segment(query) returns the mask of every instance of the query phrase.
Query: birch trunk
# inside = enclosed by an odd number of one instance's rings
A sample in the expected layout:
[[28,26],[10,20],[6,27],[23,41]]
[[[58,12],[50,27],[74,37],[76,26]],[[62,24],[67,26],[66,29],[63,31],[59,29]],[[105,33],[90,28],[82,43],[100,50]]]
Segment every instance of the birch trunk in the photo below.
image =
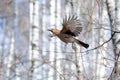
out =
[[39,79],[39,74],[38,76],[39,70],[40,70],[38,66],[39,66],[39,45],[38,47],[39,43],[39,21],[38,23],[39,19],[39,0],[30,0],[30,39],[29,52],[29,56],[31,69],[30,74],[30,80],[35,80]]
[[[42,76],[44,80],[48,79],[49,80],[49,77],[51,79],[52,78],[53,80],[53,76],[54,76],[52,72],[51,74],[51,69],[53,72],[53,69],[54,66],[52,65],[48,63],[46,63],[49,59],[50,61],[49,57],[52,55],[51,51],[54,51],[53,46],[54,46],[53,42],[51,45],[51,41],[49,35],[48,37],[49,33],[48,35],[49,30],[48,32],[47,29],[50,29],[51,25],[50,26],[51,23],[49,22],[53,19],[50,18],[50,7],[51,9],[50,4],[51,0],[43,0],[42,3],[43,7],[42,8],[42,29],[41,29],[43,33],[42,34],[42,56],[44,56],[43,59],[45,62],[43,62],[42,71]],[[46,52],[47,51],[48,51],[50,52]],[[52,68],[51,66],[52,66],[53,66]]]
[[[49,76],[52,76],[47,79],[49,80],[55,80],[56,78],[55,73],[56,69],[55,71],[56,68],[55,63],[55,53],[56,55],[55,48],[56,47],[55,44],[56,44],[54,39],[50,41],[50,43],[49,47],[50,45],[49,49],[50,53],[49,60],[52,61],[49,65],[50,67],[49,72]],[[50,0],[50,7],[51,5],[50,10],[50,25],[51,27],[49,28],[54,28],[55,26],[54,27],[55,23],[55,6],[56,8],[55,3],[56,5],[55,0]]]
[[[5,47],[5,40],[6,36],[5,38],[6,34],[6,30],[5,28],[2,32],[2,38],[1,45],[2,49],[1,47],[0,58],[0,80],[3,80],[5,74],[4,73],[4,69],[5,63],[4,65],[5,59],[4,55],[5,53],[5,49],[4,51]],[[4,22],[1,26],[5,27],[6,24]],[[3,21],[4,21],[4,20],[3,19]]]
[[14,60],[14,41],[15,43],[14,38],[14,32],[12,27],[12,32],[10,45],[10,52],[8,60],[7,71],[7,80],[11,80],[11,76],[12,72],[11,67],[12,69],[12,63]]
[[[12,25],[11,30],[11,35],[10,39],[11,37],[10,42],[10,51],[8,52],[10,52],[8,56],[7,70],[6,73],[7,71],[6,76],[7,77],[6,80],[11,80],[11,75],[14,73],[12,71],[13,65],[12,65],[14,61],[15,53],[15,39],[14,35],[15,37],[14,26],[12,23],[11,27]],[[13,2],[13,5],[10,7],[10,9],[12,12],[9,13],[13,14],[14,13],[13,10],[14,11],[13,7],[15,6],[13,6],[14,4]],[[13,23],[14,23],[14,21],[10,21]],[[14,18],[11,19],[14,20]],[[11,9],[11,7],[12,7],[12,8]]]
[[[64,75],[62,73],[62,67],[61,69],[62,65],[61,67],[62,63],[61,64],[62,61],[58,59],[61,59],[62,57],[62,52],[61,47],[61,43],[60,39],[57,38],[56,41],[56,51],[59,53],[56,53],[56,69],[59,73],[60,74],[56,75],[56,79],[59,80],[63,79],[64,78],[60,75]],[[58,26],[55,28],[61,29],[62,25],[61,27],[61,13],[62,15],[61,8],[62,10],[61,5],[61,0],[56,0],[56,10],[55,8],[56,12],[56,20],[55,24],[56,22],[55,26]]]
[[[115,24],[116,26],[115,21],[115,1],[111,0],[106,0],[106,3],[108,15],[110,23],[111,30],[114,31],[115,29]],[[109,80],[114,79],[115,79],[115,75],[117,74],[114,74],[115,70],[115,69],[117,62],[115,62],[114,61],[114,66],[111,72],[111,74],[109,78],[108,77]],[[115,59],[114,57],[115,61],[116,61],[117,56],[116,53],[115,48],[114,50],[115,46],[115,41],[114,36],[112,40],[113,44],[112,46],[113,46],[114,55]],[[111,32],[111,36],[113,33],[114,32]]]
[[[17,20],[18,16],[18,13],[17,0],[14,0],[13,3],[14,7],[13,5],[14,8],[14,12],[13,10],[14,14],[14,32],[15,36],[14,34],[15,46],[15,54],[18,55],[17,53],[18,53],[17,49],[18,51],[18,18]],[[16,65],[15,64],[15,68],[16,80],[20,80],[20,78],[19,75],[20,77],[19,70],[20,67]],[[15,62],[17,60],[15,57]]]
[[[43,60],[45,60],[45,56],[47,55],[47,52],[44,51],[48,50],[46,48],[46,36],[45,38],[46,34],[45,31],[46,33],[46,22],[45,24],[46,18],[46,0],[42,0],[42,8],[43,6],[42,11],[42,29],[41,29],[43,33],[42,36],[42,55],[43,57],[44,55]],[[46,68],[46,65],[43,65],[42,68],[42,77],[44,80],[46,79],[47,75],[48,77],[46,70],[45,72]],[[45,78],[45,79],[44,79],[44,78]]]
[[[116,32],[115,37],[115,42],[114,40],[115,49],[115,57],[116,61],[115,68],[116,79],[120,79],[120,65],[118,61],[120,60],[120,34],[119,33],[117,34]],[[115,0],[116,9],[115,12],[115,31],[119,31],[120,33],[120,0]]]

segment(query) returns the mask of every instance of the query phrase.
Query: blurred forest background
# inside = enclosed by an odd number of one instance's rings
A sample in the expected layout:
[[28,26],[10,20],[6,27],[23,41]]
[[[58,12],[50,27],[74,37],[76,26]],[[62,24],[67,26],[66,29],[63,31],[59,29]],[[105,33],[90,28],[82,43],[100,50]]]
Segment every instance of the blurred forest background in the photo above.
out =
[[[120,52],[120,0],[0,0],[0,80],[120,80],[120,58],[119,60]],[[79,17],[82,24],[83,29],[81,33],[77,38],[87,43],[90,45],[88,49],[76,45],[76,49],[72,49],[70,44],[66,45],[56,37],[50,37],[51,33],[46,29],[56,28],[61,29],[63,20],[66,15],[75,15]]]

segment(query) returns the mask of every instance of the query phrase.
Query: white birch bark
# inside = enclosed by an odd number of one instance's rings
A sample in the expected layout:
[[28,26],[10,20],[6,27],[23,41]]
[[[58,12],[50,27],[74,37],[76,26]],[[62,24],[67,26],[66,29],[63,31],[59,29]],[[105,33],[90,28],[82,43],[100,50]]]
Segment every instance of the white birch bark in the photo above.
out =
[[[12,68],[13,65],[12,64],[14,60],[15,54],[15,36],[14,38],[15,34],[14,29],[15,25],[12,25],[11,30],[11,34],[10,47],[10,51],[8,52],[10,52],[8,56],[7,69],[6,73],[7,71],[6,76],[7,77],[6,80],[11,80]],[[13,12],[11,13],[14,13],[14,11],[13,7],[15,6],[13,6],[12,5],[12,10]],[[13,18],[12,18],[13,20],[15,19]],[[14,5],[14,3],[12,4]]]
[[[1,45],[2,49],[1,47],[0,60],[0,79],[3,80],[5,74],[4,73],[4,69],[5,63],[4,65],[5,59],[4,55],[5,53],[5,49],[4,51],[5,47],[5,43],[6,35],[6,30],[5,28],[2,32],[2,36]],[[1,23],[3,24],[1,26],[5,27],[5,23]]]
[[30,64],[31,68],[30,75],[30,80],[36,80],[40,78],[39,74],[38,76],[39,70],[39,66],[38,68],[39,64],[39,45],[38,47],[39,43],[39,0],[30,0],[30,43],[29,47],[30,45],[29,50],[29,58],[31,63]]
[[[7,80],[11,80],[11,76],[12,72],[11,67],[12,69],[12,63],[14,60],[14,41],[15,43],[14,38],[14,31],[12,30],[11,40],[10,45],[10,53],[8,59],[7,72],[6,76],[7,74]],[[13,29],[13,28],[12,27],[12,29]]]
[[[96,55],[96,63],[95,61],[96,65],[96,71],[95,74],[96,72],[95,78],[96,76],[96,80],[106,80],[107,79],[106,70],[106,66],[103,65],[107,65],[106,62],[107,61],[103,59],[103,57],[107,57],[106,54],[108,44],[106,43],[105,45],[98,49],[98,52],[99,54],[96,53],[97,57]],[[107,21],[105,15],[106,17],[107,13],[106,9],[104,5],[99,5],[101,4],[97,3],[98,8],[97,9],[98,13],[97,11],[97,16],[96,16],[98,20],[98,23],[101,24],[105,24],[109,22]],[[102,30],[98,30],[98,33],[97,33],[99,37],[99,41],[98,44],[100,45],[105,42],[110,35],[108,35],[108,32],[110,32],[103,29]],[[97,26],[100,27],[105,27],[107,26],[100,25]]]
[[[51,46],[49,41],[49,37],[47,33],[48,32],[50,32],[46,30],[49,29],[50,29],[50,21],[49,23],[50,19],[50,14],[49,16],[50,12],[49,5],[50,5],[50,1],[46,2],[48,1],[44,0],[42,2],[43,7],[42,10],[42,33],[43,31],[42,38],[42,56],[44,56],[43,59],[45,62],[49,60],[49,56],[51,55],[50,52],[45,52],[48,51],[52,51],[50,50]],[[42,67],[42,78],[46,80],[47,79],[51,78],[51,75],[53,78],[53,75],[49,74],[49,70],[50,72],[49,68],[52,69],[54,69],[50,66],[49,62],[48,65],[46,62]]]
[[[94,24],[90,24],[90,23],[94,23],[94,20],[96,16],[94,13],[95,11],[94,5],[95,7],[95,1],[88,1],[84,3],[84,2],[83,0],[83,4],[80,4],[84,6],[83,7],[82,12],[88,15],[86,16],[82,17],[84,18],[85,17],[86,22],[85,20],[84,25],[86,25],[82,28],[85,29],[87,31],[91,29],[91,33],[85,35],[89,36],[93,36],[91,38],[91,42],[88,42],[89,46],[89,48],[93,48],[97,46],[96,43],[95,36],[97,36],[95,29],[92,29],[96,26]],[[89,79],[94,80],[96,79],[96,67],[97,67],[95,63],[95,60],[97,56],[95,55],[97,55],[96,52],[98,51],[94,50],[91,52],[91,54],[88,52],[90,55],[88,55],[92,57],[86,57],[86,60],[89,60],[85,62],[89,63],[87,64],[89,65],[87,69],[86,67],[86,72],[88,69],[87,75],[89,76],[85,76]],[[88,24],[87,22],[88,19]]]
[[[18,18],[17,20],[18,16],[18,13],[17,0],[13,0],[15,1],[13,2],[14,6],[13,5],[14,9],[14,29],[15,37],[14,35],[15,43],[15,54],[18,55],[17,52],[18,54],[17,48],[18,50]],[[20,77],[19,70],[20,66],[19,68],[16,64],[15,67],[16,80],[20,80],[20,78],[19,75]],[[15,58],[15,60],[16,60],[16,59]]]
[[[96,76],[96,80],[106,80],[107,79],[106,70],[107,67],[103,65],[107,65],[106,62],[107,64],[106,60],[103,59],[103,57],[107,57],[106,53],[107,54],[106,50],[107,52],[107,48],[108,44],[106,43],[105,45],[98,49],[98,52],[99,54],[96,53],[97,57],[96,55],[96,63],[97,67],[96,68],[96,73],[95,71],[96,75],[95,78]],[[110,35],[109,31],[103,29],[98,31],[99,39],[99,45],[100,45],[106,41],[108,37],[110,37]],[[104,5],[102,11],[99,6],[98,10],[100,10],[99,13],[100,11],[100,15],[98,15],[98,20],[99,24],[107,24],[105,22],[109,23],[108,22],[107,20],[106,22],[106,17],[103,17],[107,15],[106,9]],[[107,27],[105,26],[99,25],[98,27]],[[108,34],[109,32],[109,35]]]
[[[50,42],[50,46],[49,49],[50,53],[49,60],[52,61],[50,65],[49,73],[49,77],[48,80],[55,80],[55,60],[54,62],[55,58],[55,53],[56,55],[55,48],[55,44],[56,44],[54,39],[53,38]],[[49,28],[55,28],[54,24],[55,26],[55,6],[56,8],[55,4],[55,0],[50,0],[50,25],[51,27]]]
[[[58,72],[56,76],[57,80],[60,80],[64,78],[60,75],[62,75],[62,71],[61,67],[62,61],[58,59],[62,58],[62,54],[61,43],[60,39],[57,38],[56,41],[56,51],[59,53],[56,53],[56,69],[59,73],[58,75]],[[61,9],[62,9],[61,6],[61,0],[56,0],[56,25],[58,29],[62,29],[61,20],[61,12],[62,14]]]
[[115,15],[115,1],[113,0],[106,0],[106,4],[108,13],[109,18],[112,29],[114,29],[114,25]]
[[[95,80],[96,78],[96,71],[95,73],[96,68],[96,64],[94,63],[96,58],[95,54],[97,51],[95,49],[93,52],[92,50],[92,54],[91,57],[92,55],[91,59],[92,63],[91,61],[92,64],[90,66],[92,69],[91,79]],[[91,45],[93,49],[96,45],[95,41],[95,37],[94,37],[96,34],[96,32],[93,28],[92,31],[92,44]],[[94,22],[94,19],[95,17],[93,13],[90,15],[92,16],[90,20],[93,20],[90,22]],[[96,27],[94,26],[96,25],[92,25],[92,28]]]
[[[120,33],[120,0],[115,0],[116,9],[115,12],[115,31],[119,31]],[[120,59],[120,34],[119,33],[117,34],[116,32],[115,37],[115,49],[116,47],[115,52],[116,58],[119,57],[117,61],[118,61],[119,61]],[[119,62],[116,63],[118,64],[114,67],[116,67],[116,71],[117,75],[116,73],[116,79],[120,79],[120,66]]]
[[[47,54],[48,53],[44,51],[48,50],[46,48],[46,36],[45,38],[46,34],[45,36],[46,28],[46,21],[45,23],[46,19],[46,0],[42,0],[42,8],[43,6],[42,11],[42,33],[43,31],[42,38],[42,56],[44,56],[43,59],[44,61],[46,57],[45,57]],[[46,70],[45,70],[47,66],[45,65],[43,65],[42,68],[42,77],[44,80],[46,80],[47,76],[47,74]],[[44,78],[45,78],[46,79],[44,79]]]
[[[115,29],[115,24],[116,26],[115,21],[115,1],[113,0],[106,0],[106,3],[108,15],[110,23],[110,27],[112,27],[110,29],[114,31]],[[114,64],[114,67],[112,67],[110,72],[112,73],[108,75],[110,75],[108,79],[114,79],[114,75],[115,77],[116,73],[115,76],[113,72],[115,71],[115,67],[117,62],[113,62],[114,63],[110,62],[112,63],[110,64]],[[113,37],[112,42],[113,49],[111,53],[114,52],[114,57],[115,57],[114,60],[116,61],[116,56],[117,58],[116,54],[115,56],[116,52],[114,48],[115,48],[115,43],[114,38],[116,37]],[[111,32],[111,36],[113,33],[114,32]],[[112,53],[112,55],[113,55],[113,54]]]

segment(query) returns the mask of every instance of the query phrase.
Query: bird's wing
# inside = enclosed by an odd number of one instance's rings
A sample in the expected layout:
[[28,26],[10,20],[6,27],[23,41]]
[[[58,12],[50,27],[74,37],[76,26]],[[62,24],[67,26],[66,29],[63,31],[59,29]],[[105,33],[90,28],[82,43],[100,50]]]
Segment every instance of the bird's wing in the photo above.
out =
[[64,19],[63,20],[63,25],[62,23],[63,27],[61,31],[61,33],[63,33],[74,36],[78,36],[82,30],[81,24],[77,16],[73,16],[68,18],[67,17]]

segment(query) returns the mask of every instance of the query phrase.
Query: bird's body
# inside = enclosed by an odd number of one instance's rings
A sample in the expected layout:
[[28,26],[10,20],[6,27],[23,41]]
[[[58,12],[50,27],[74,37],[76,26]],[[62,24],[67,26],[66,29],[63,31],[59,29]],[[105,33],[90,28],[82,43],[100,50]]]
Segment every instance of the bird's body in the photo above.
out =
[[64,42],[66,43],[70,43],[74,42],[74,38],[72,36],[65,34],[61,33],[58,37]]
[[76,39],[75,37],[79,35],[82,30],[81,24],[79,20],[78,21],[77,17],[73,16],[71,17],[67,18],[69,19],[65,18],[63,21],[63,25],[62,23],[63,26],[62,30],[54,29],[48,30],[50,31],[55,35],[61,40],[66,43],[72,43],[76,42],[77,44],[81,45],[86,48],[90,47],[89,46],[89,45],[81,41]]

